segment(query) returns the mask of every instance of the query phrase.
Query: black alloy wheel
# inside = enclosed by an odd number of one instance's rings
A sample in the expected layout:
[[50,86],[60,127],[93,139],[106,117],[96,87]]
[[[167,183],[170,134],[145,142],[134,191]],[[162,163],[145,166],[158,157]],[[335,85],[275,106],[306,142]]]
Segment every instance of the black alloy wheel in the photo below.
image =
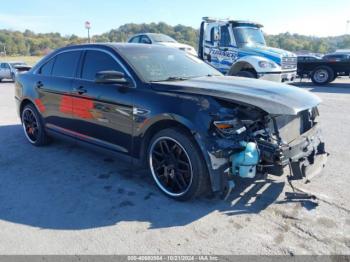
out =
[[177,129],[167,129],[160,132],[153,138],[148,151],[149,160],[149,164],[153,178],[160,190],[168,196],[180,200],[187,200],[192,198],[201,194],[207,181],[207,172],[200,153],[197,148],[193,140],[181,130]]
[[21,114],[21,117],[23,129],[26,137],[28,141],[32,144],[36,146],[41,146],[47,144],[49,141],[49,137],[47,136],[43,126],[41,118],[38,112],[35,107],[31,104],[27,104],[24,108]]

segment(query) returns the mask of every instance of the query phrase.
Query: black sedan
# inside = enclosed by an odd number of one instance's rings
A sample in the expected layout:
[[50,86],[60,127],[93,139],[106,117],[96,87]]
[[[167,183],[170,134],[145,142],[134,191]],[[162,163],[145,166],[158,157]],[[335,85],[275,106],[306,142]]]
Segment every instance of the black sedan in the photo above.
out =
[[186,200],[210,191],[223,192],[234,185],[232,180],[238,178],[253,178],[261,174],[282,175],[284,168],[289,166],[291,170],[290,179],[305,179],[319,172],[325,161],[325,151],[317,123],[319,98],[306,91],[286,85],[257,80],[224,76],[215,69],[193,56],[172,48],[157,46],[130,44],[92,44],[66,47],[52,53],[42,60],[27,73],[19,75],[16,84],[15,96],[25,135],[31,145],[40,146],[48,144],[52,137],[64,137],[87,143],[114,153],[130,161],[130,164],[149,167],[154,180],[163,193],[175,199]]

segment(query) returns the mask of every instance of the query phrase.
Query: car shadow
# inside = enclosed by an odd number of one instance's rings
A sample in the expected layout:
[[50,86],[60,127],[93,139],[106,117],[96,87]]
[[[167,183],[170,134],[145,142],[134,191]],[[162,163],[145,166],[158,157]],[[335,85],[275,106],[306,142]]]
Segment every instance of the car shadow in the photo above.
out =
[[285,183],[268,179],[244,180],[239,182],[227,201],[222,200],[218,197],[204,198],[189,202],[178,202],[168,198],[159,192],[154,184],[148,171],[137,169],[121,161],[84,148],[71,143],[56,141],[50,146],[38,148],[30,145],[25,139],[20,125],[0,126],[0,219],[14,223],[47,229],[64,230],[78,230],[110,226],[123,222],[143,222],[148,224],[148,228],[166,228],[187,225],[214,212],[218,212],[231,216],[243,214],[255,214],[259,213],[277,200],[283,191]]
[[319,93],[325,93],[346,94],[350,94],[350,80],[349,83],[337,82],[330,83],[324,86],[316,86],[311,82],[297,82],[293,83],[293,85],[301,88],[305,88],[312,92]]

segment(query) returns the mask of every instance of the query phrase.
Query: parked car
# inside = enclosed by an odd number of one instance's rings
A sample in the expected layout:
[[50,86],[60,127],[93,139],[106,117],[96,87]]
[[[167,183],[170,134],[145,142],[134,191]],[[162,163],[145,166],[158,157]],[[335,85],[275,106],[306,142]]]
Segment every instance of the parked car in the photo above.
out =
[[301,77],[306,76],[310,77],[314,84],[323,85],[334,81],[337,77],[342,76],[350,76],[350,53],[342,53],[338,52],[336,53],[328,54],[322,57],[322,59],[308,60],[298,60],[298,75]]
[[187,200],[209,191],[222,192],[234,187],[233,178],[253,178],[260,174],[282,175],[285,167],[291,166],[290,179],[307,179],[309,175],[317,174],[324,165],[326,158],[324,143],[319,133],[318,112],[319,98],[307,91],[288,85],[252,79],[225,76],[198,58],[173,48],[154,45],[149,46],[136,44],[90,44],[62,48],[50,54],[33,67],[31,71],[16,78],[15,96],[25,136],[33,146],[42,146],[50,142],[50,137],[61,136],[102,148],[129,160],[130,164],[148,167],[156,184],[167,196],[180,200]]
[[[301,64],[307,62],[316,62],[321,60],[323,58],[318,56],[310,54],[311,55],[305,54],[301,55],[298,55],[297,58],[297,63]],[[297,74],[299,78],[305,78],[309,77],[309,73],[303,73],[303,67],[301,66],[297,68]]]
[[192,46],[185,44],[180,43],[178,42],[174,39],[167,35],[162,34],[150,33],[144,33],[142,34],[138,34],[131,37],[127,42],[131,43],[152,44],[166,46],[176,48],[191,54],[195,56],[197,56],[197,52],[196,51]]
[[314,61],[318,61],[322,59],[323,58],[318,56],[312,55],[298,55],[297,57],[297,61],[299,62]]
[[4,79],[10,79],[14,81],[15,79],[16,74],[19,73],[28,71],[31,67],[26,64],[23,62],[1,62],[0,65],[0,82]]

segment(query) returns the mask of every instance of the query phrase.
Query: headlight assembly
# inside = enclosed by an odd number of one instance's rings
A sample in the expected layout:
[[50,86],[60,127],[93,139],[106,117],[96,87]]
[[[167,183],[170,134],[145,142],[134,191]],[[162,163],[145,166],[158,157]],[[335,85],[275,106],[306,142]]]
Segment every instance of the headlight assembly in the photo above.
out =
[[259,63],[258,63],[261,68],[275,68],[277,67],[275,63],[267,61],[259,61]]
[[231,120],[215,121],[213,123],[216,128],[222,133],[227,135],[240,134],[246,131],[246,127],[241,124],[239,120],[235,119]]

